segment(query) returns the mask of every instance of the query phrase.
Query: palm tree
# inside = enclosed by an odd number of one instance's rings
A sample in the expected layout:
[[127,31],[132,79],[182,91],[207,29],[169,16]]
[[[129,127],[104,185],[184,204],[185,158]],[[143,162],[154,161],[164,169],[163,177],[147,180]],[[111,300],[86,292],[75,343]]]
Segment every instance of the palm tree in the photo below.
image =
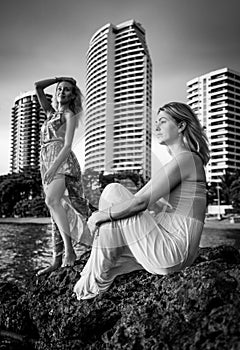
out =
[[[27,207],[27,203],[33,199],[31,198],[39,197],[43,199],[43,192],[40,173],[37,169],[29,168],[22,172],[5,175],[0,177],[0,208],[1,206],[0,215],[3,216],[13,216],[14,214],[18,214],[23,215],[23,213],[28,212]],[[28,203],[30,209],[31,207],[31,203]],[[25,209],[23,211],[23,205]]]
[[240,176],[239,174],[238,178],[233,181],[230,187],[230,196],[233,207],[237,212],[240,212]]
[[41,176],[39,169],[34,168],[30,167],[26,167],[28,168],[24,168],[24,172],[22,172],[22,173],[24,177],[24,184],[28,189],[29,193],[29,197],[33,198],[38,196],[43,197],[43,189],[42,185]]
[[232,184],[239,176],[239,171],[237,170],[234,172],[232,172],[228,170],[227,169],[224,175],[220,176],[220,182],[219,182],[221,197],[221,203],[227,204],[231,204],[232,201],[231,200],[230,188]]
[[1,211],[1,215],[10,216],[13,214],[13,210],[16,203],[24,198],[25,194],[23,183],[23,178],[22,174],[9,174],[0,184],[0,197]]
[[99,181],[99,172],[89,169],[83,173],[82,178],[83,183],[84,191],[85,196],[91,204],[92,205],[97,208],[98,206],[98,204],[101,193]]
[[214,183],[207,183],[207,204],[209,205],[214,204],[214,203],[217,199],[217,183],[213,182]]

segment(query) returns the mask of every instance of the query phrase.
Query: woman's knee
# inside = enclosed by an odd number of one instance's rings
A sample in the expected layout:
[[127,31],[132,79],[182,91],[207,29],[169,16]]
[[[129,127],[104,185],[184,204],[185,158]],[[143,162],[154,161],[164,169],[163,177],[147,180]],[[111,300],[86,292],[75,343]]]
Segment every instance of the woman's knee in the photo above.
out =
[[65,189],[66,189],[65,184],[65,179],[63,178],[57,178],[59,179],[55,179],[46,187],[45,192],[45,202],[48,207],[53,208],[59,205],[62,197],[63,197]]
[[45,200],[45,202],[48,208],[53,208],[59,205],[60,201],[55,197],[48,195],[46,195]]
[[104,189],[101,195],[99,202],[99,209],[103,209],[108,207],[115,203],[118,203],[131,198],[133,197],[133,194],[125,187],[119,183],[109,183]]

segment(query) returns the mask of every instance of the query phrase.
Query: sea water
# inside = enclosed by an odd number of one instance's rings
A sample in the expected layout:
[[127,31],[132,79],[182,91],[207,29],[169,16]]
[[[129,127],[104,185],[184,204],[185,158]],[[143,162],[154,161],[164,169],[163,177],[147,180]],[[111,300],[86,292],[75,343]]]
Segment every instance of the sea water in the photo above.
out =
[[[7,281],[13,282],[22,287],[26,287],[28,279],[40,269],[48,266],[51,261],[52,252],[51,243],[51,229],[50,225],[29,224],[0,224],[0,282]],[[230,229],[232,230],[224,229],[225,230],[204,228],[200,245],[202,247],[213,247],[224,244],[231,245],[240,250],[240,235],[239,230]]]

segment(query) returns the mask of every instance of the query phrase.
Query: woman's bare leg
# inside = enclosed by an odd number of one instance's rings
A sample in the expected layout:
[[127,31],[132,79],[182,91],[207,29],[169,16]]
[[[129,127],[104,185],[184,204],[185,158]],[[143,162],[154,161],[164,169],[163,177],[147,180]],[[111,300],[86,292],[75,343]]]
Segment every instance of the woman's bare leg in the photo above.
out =
[[55,179],[47,186],[45,190],[46,196],[46,203],[56,224],[57,225],[63,240],[64,246],[65,255],[62,266],[73,266],[76,259],[76,255],[73,248],[70,233],[70,229],[66,211],[61,204],[61,200],[66,189],[65,184],[65,177],[60,177],[62,178]]
[[63,247],[63,241],[57,226],[52,217],[52,229],[51,227],[52,233],[52,239],[53,253],[53,257],[52,264],[46,268],[43,269],[37,272],[38,277],[39,276],[43,274],[51,272],[55,270],[60,267],[61,267],[62,263]]

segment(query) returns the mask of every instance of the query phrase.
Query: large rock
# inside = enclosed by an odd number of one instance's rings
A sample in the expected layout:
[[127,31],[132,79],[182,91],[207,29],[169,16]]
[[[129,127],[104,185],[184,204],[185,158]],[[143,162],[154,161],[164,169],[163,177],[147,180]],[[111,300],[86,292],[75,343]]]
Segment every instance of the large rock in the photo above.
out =
[[221,246],[216,248],[202,248],[194,265],[180,272],[164,276],[152,275],[143,270],[118,277],[109,291],[102,295],[88,301],[77,301],[73,291],[74,285],[79,278],[80,272],[88,256],[73,268],[63,268],[56,271],[47,276],[33,277],[29,284],[28,290],[20,291],[16,286],[9,284],[0,285],[0,318],[1,336],[0,349],[74,350],[89,349],[137,349],[172,349],[190,350],[199,349],[235,350],[240,349],[240,257],[239,251],[230,246]]

